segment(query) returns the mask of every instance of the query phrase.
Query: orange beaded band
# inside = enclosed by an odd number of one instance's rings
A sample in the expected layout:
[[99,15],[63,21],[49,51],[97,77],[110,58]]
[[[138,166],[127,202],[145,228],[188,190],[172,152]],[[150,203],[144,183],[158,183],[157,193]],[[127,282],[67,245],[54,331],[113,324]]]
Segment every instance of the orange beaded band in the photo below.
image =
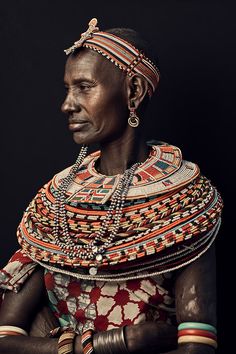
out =
[[90,329],[89,329],[82,334],[81,338],[81,342],[83,349],[83,354],[94,354],[93,343],[93,331]]
[[128,76],[132,76],[135,72],[144,77],[148,83],[148,92],[149,96],[152,96],[158,84],[160,76],[159,70],[153,62],[145,56],[143,52],[140,51],[129,42],[111,33],[100,31],[97,25],[97,19],[93,18],[88,25],[89,26],[86,32],[82,33],[80,39],[74,43],[71,47],[65,50],[66,55],[73,53],[77,48],[84,47],[94,50],[104,56],[122,70],[126,72]]

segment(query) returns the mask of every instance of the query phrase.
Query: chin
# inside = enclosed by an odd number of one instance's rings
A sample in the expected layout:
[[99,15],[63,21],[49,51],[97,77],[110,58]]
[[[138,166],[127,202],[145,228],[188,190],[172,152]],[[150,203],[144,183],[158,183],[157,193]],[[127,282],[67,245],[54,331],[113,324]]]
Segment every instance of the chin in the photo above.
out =
[[93,139],[95,138],[91,136],[89,137],[88,135],[84,135],[80,133],[79,134],[78,132],[73,134],[73,139],[76,144],[81,145],[89,145],[94,143],[98,143],[100,142],[96,140],[98,139]]

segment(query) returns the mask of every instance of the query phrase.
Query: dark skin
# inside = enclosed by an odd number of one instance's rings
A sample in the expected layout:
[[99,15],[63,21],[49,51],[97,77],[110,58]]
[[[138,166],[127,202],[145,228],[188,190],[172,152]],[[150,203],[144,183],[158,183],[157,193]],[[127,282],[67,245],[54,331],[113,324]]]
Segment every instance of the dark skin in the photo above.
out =
[[[134,129],[127,124],[130,107],[140,108],[147,91],[147,85],[146,81],[137,76],[133,77],[131,81],[121,70],[117,68],[110,62],[95,52],[88,50],[83,50],[76,56],[70,56],[66,64],[64,81],[67,89],[67,96],[62,106],[62,111],[68,116],[69,122],[69,127],[73,132],[73,137],[75,142],[81,144],[88,144],[97,143],[100,145],[101,155],[98,168],[100,172],[106,175],[113,175],[124,172],[132,163],[139,161],[145,161],[148,156],[148,150],[144,139],[141,134],[140,130]],[[119,159],[117,159],[117,150],[119,153]]]
[[[143,78],[136,75],[128,77],[111,63],[100,55],[92,51],[84,49],[77,54],[69,57],[66,64],[65,77],[65,83],[67,90],[67,95],[61,110],[68,115],[69,127],[73,134],[74,141],[79,144],[85,144],[100,143],[101,156],[96,167],[100,172],[106,175],[111,175],[122,173],[131,165],[136,162],[145,160],[148,155],[148,150],[141,133],[142,129],[130,127],[127,123],[130,108],[135,107],[141,120],[141,128],[143,123],[141,118],[143,115],[142,104],[147,93],[147,83]],[[7,292],[0,311],[0,325],[11,325],[20,327],[31,333],[31,337],[6,337],[0,339],[0,354],[33,354],[57,354],[57,339],[43,338],[51,329],[57,327],[58,323],[48,309],[44,307],[45,292],[43,274],[43,269],[39,267],[27,281],[19,293]],[[176,271],[175,293],[176,303],[176,314],[178,323],[189,321],[194,322],[203,322],[216,325],[216,296],[215,273],[215,257],[214,246],[197,260],[186,267]],[[148,353],[191,354],[214,354],[214,349],[206,345],[200,344],[186,344],[177,346],[177,331],[175,327],[161,322],[147,322],[139,325],[127,326],[125,330],[126,343],[129,351],[137,354],[146,353],[148,348]],[[74,349],[75,354],[82,354],[80,336],[77,334]]]

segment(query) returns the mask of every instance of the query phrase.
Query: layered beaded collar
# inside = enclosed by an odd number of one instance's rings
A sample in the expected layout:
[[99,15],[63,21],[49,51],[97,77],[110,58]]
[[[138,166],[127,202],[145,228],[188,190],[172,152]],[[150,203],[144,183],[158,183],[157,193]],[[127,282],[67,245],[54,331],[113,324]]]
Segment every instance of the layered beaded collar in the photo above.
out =
[[[126,199],[137,199],[165,193],[187,184],[199,175],[199,169],[197,165],[191,162],[182,160],[181,152],[179,148],[171,145],[153,145],[150,152],[149,158],[136,169],[134,177],[129,189]],[[96,171],[95,166],[96,162],[100,156],[100,151],[97,151],[86,157],[74,181],[70,186],[67,192],[68,197],[67,199],[70,204],[87,203],[103,204],[107,202],[115,191],[120,179],[122,175],[106,176],[101,174]],[[67,176],[70,169],[70,167],[57,174],[54,178],[52,185],[56,190],[62,179]]]
[[[46,268],[75,276],[82,279],[104,279],[112,281],[137,277],[143,277],[143,273],[137,276],[137,271],[149,272],[154,275],[180,268],[196,259],[208,249],[214,240],[219,228],[222,205],[221,199],[216,190],[205,177],[200,175],[198,167],[192,163],[182,160],[180,150],[173,146],[153,146],[149,158],[143,163],[139,165],[132,176],[132,184],[128,183],[129,187],[129,193],[125,195],[124,205],[118,229],[112,235],[112,240],[108,239],[115,224],[108,220],[106,231],[99,240],[105,245],[105,252],[101,255],[97,254],[101,259],[87,258],[80,252],[71,254],[67,252],[68,244],[63,225],[67,222],[69,238],[81,249],[87,249],[87,245],[94,241],[104,225],[109,206],[112,202],[115,195],[116,185],[123,175],[109,176],[104,176],[98,173],[95,168],[95,162],[100,156],[99,152],[89,155],[76,171],[75,180],[65,192],[64,211],[59,217],[61,226],[55,218],[56,211],[55,202],[60,184],[63,177],[68,175],[68,169],[58,174],[41,189],[28,207],[18,228],[18,240],[24,252],[32,259]],[[89,272],[96,268],[96,273]],[[109,272],[105,276],[102,272]],[[58,234],[54,233],[56,227]],[[104,244],[109,240],[109,245]],[[65,271],[64,266],[69,267]]]

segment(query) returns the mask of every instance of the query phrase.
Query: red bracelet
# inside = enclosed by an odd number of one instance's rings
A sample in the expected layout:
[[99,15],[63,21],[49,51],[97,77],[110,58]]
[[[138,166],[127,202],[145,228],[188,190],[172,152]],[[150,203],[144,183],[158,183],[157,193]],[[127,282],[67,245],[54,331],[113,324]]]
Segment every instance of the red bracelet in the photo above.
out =
[[178,337],[186,335],[194,335],[201,336],[209,338],[216,340],[217,340],[217,336],[213,333],[209,331],[205,330],[193,329],[183,329],[178,331]]

